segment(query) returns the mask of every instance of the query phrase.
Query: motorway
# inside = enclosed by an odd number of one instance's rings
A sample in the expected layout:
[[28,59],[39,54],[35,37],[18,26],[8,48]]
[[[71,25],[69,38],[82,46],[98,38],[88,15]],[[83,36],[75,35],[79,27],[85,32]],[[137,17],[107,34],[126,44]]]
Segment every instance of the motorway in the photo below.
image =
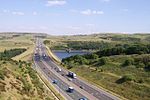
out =
[[[51,84],[53,80],[57,80],[58,82],[57,84],[53,84],[54,86],[59,92],[61,94],[66,98],[64,99],[71,100],[78,100],[83,97],[88,99],[89,100],[120,100],[119,98],[101,89],[97,88],[97,87],[92,85],[87,82],[82,80],[79,78],[73,79],[70,81],[67,75],[68,71],[68,70],[62,68],[55,63],[52,58],[53,57],[48,56],[46,48],[42,41],[38,39],[36,43],[35,53],[34,57],[34,61],[37,68],[38,67],[43,74],[49,81]],[[76,90],[72,93],[66,92],[69,86],[73,87]],[[63,70],[60,72],[57,71],[61,68]],[[43,55],[46,55],[46,58],[43,58]]]

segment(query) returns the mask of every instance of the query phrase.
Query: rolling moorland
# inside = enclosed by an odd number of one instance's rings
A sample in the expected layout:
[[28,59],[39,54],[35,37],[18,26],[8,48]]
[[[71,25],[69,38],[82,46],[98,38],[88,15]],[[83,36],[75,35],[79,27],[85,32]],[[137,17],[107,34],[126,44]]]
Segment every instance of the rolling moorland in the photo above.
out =
[[[86,50],[91,52],[90,54],[82,55],[83,56],[78,55],[63,59],[61,65],[70,70],[76,73],[80,77],[85,80],[99,87],[99,88],[103,88],[110,92],[110,91],[128,99],[133,100],[149,100],[150,86],[150,35],[148,34],[100,34],[86,35],[64,36],[51,36],[38,34],[44,39],[44,43],[52,50],[64,50],[68,49],[77,50]],[[5,100],[12,100],[16,99],[27,100],[33,99],[34,100],[38,99],[45,100],[54,100],[55,97],[47,89],[42,83],[39,78],[36,72],[31,68],[32,64],[32,57],[34,49],[34,40],[35,34],[23,33],[22,34],[18,33],[5,33],[0,35],[0,80],[0,99]]]
[[36,71],[32,68],[32,59],[34,44],[34,34],[30,34],[10,33],[1,33],[0,36],[1,37],[0,40],[0,100],[54,100],[55,98],[51,91],[48,90],[39,77],[39,76]]
[[52,49],[57,50],[65,50],[69,48],[69,49],[76,50],[89,50],[92,52],[91,54],[71,56],[71,57],[63,59],[61,65],[62,65],[66,68],[76,73],[82,78],[95,85],[101,88],[104,88],[128,99],[133,100],[149,100],[150,96],[149,94],[150,92],[150,39],[150,35],[148,34],[96,34],[92,35],[88,35],[70,36],[52,37],[52,36],[45,39],[44,43]]

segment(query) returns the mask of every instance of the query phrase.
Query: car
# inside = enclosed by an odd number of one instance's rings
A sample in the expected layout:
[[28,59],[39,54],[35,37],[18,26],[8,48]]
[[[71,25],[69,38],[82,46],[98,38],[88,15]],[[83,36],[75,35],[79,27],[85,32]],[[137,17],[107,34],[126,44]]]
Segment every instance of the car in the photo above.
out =
[[74,89],[73,87],[69,87],[67,91],[71,93],[73,93]]
[[84,97],[85,98],[81,98],[78,100],[88,100],[88,99]]
[[52,81],[52,83],[57,84],[58,83],[58,79],[57,81],[56,79]]
[[76,76],[78,76],[74,73],[69,71],[67,76],[72,78],[76,79]]
[[85,87],[81,86],[79,87],[82,89]]
[[64,74],[60,74],[63,76],[64,76]]
[[58,68],[57,72],[61,72],[61,70],[62,69]]

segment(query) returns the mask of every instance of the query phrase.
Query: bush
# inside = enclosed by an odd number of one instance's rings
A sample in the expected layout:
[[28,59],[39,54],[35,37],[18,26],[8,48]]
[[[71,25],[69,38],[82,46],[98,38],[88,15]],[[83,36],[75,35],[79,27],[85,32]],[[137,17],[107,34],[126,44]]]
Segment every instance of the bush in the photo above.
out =
[[103,57],[99,59],[99,65],[104,65],[108,62],[108,58],[107,57]]
[[133,75],[129,74],[128,74],[126,75],[125,75],[121,78],[124,82],[129,81],[135,81],[135,77]]
[[144,83],[144,81],[145,80],[141,79],[136,82],[140,83]]
[[145,68],[146,68],[146,70],[150,71],[150,62],[148,62]]
[[5,78],[4,73],[1,69],[0,71],[0,79],[4,80]]
[[137,64],[137,68],[144,68],[145,66],[146,65],[140,62]]
[[32,87],[31,84],[30,84],[26,82],[24,85],[23,89],[28,93],[28,91],[29,93]]
[[98,55],[93,53],[94,54],[87,54],[83,55],[84,58],[89,59],[98,59],[100,57]]
[[116,81],[117,84],[121,84],[128,81],[135,81],[135,77],[133,75],[129,74],[122,76],[122,78],[121,78]]
[[125,60],[123,64],[123,66],[129,66],[134,64],[134,59],[130,58],[126,60]]

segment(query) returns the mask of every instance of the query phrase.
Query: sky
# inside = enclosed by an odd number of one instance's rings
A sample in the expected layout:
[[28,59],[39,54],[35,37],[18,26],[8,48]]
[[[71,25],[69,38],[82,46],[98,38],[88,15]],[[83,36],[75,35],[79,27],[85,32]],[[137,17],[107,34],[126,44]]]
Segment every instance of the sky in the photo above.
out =
[[65,35],[80,34],[103,33],[103,32],[108,33],[121,33],[149,33],[150,31],[150,0],[0,0],[0,32],[39,32],[46,33],[54,35]]

